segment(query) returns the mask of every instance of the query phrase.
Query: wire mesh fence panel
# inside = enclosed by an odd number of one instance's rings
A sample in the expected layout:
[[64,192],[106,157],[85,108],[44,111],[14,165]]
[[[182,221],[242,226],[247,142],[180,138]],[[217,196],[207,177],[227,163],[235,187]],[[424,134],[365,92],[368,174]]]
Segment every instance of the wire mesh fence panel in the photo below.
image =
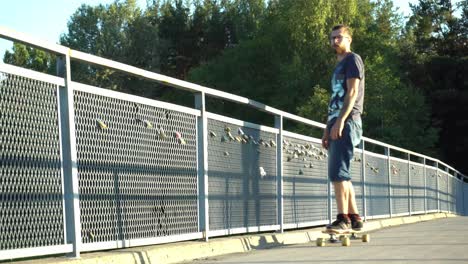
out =
[[198,232],[197,171],[196,126],[196,117],[190,114],[121,99],[79,91],[74,92],[76,135],[79,182],[82,236],[83,243],[87,243],[160,237]]
[[313,142],[291,137],[283,137],[283,196],[284,224],[297,224],[315,221],[328,220],[328,209],[327,164],[327,151],[323,149],[319,144]]
[[451,212],[456,213],[457,209],[456,207],[457,191],[457,179],[452,176],[450,176],[449,179],[449,186],[448,190],[449,202],[449,211]]
[[460,215],[465,215],[464,208],[464,197],[463,188],[464,184],[463,181],[457,180],[455,180],[456,190],[456,202],[455,200],[456,206],[456,213]]
[[390,212],[389,204],[388,173],[387,160],[386,158],[366,153],[365,161],[366,161],[365,167],[366,173],[366,194],[367,216],[377,216],[388,215]]
[[411,164],[409,173],[411,178],[411,204],[412,212],[424,212],[425,208],[425,190],[424,167],[421,165]]
[[466,216],[468,216],[468,184],[464,183],[463,186],[462,197],[463,195],[462,201],[463,199],[463,214]]
[[463,194],[462,183],[458,180],[460,179],[455,178],[453,181],[453,187],[455,191],[454,202],[454,213],[461,215],[463,215]]
[[446,173],[441,171],[438,171],[439,182],[439,186],[438,191],[439,189],[440,210],[444,211],[448,211],[448,204],[449,198],[447,190],[449,184],[448,179],[448,177]]
[[224,230],[238,228],[269,226],[277,224],[277,191],[276,182],[277,178],[276,167],[276,134],[258,129],[234,124],[209,118],[208,123],[208,165],[209,223],[210,230]]
[[20,76],[0,72],[0,198],[0,251],[5,250],[60,245],[65,244],[61,163],[60,143],[57,98],[57,85]]
[[364,191],[363,171],[362,164],[362,153],[360,152],[355,152],[354,157],[351,161],[351,178],[352,178],[351,182],[352,182],[355,193],[356,204],[358,211],[359,214],[363,214],[364,210],[364,202],[363,204],[364,195],[363,197]]
[[427,210],[433,211],[438,209],[438,191],[437,184],[438,178],[436,169],[431,167],[426,167],[426,171],[427,191],[426,201],[427,203]]
[[408,167],[408,162],[404,161],[396,160],[390,160],[390,175],[391,179],[392,199],[392,212],[395,214],[400,214],[409,213],[409,191],[408,186],[409,182]]

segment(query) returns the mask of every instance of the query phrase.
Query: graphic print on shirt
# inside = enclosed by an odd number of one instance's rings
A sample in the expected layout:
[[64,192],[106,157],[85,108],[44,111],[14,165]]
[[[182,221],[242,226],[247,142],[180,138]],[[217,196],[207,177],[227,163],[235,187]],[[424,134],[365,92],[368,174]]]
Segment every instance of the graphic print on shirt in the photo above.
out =
[[344,103],[345,94],[345,76],[346,75],[342,74],[343,70],[343,65],[338,65],[333,74],[332,79],[331,88],[332,86],[332,93],[328,111],[328,121],[336,117],[338,117],[342,108]]

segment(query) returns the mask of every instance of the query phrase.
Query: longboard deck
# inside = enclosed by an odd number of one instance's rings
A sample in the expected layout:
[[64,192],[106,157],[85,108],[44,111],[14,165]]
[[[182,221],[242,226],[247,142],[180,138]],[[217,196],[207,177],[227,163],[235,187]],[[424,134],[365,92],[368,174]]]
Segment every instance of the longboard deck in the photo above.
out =
[[[329,236],[328,242],[334,243],[341,242],[343,246],[350,246],[351,242],[350,243],[350,239],[359,239],[363,242],[370,242],[370,235],[361,230],[349,230],[343,231],[326,229],[322,231],[322,233],[330,235]],[[317,246],[325,246],[325,243],[326,239],[322,238],[318,238],[316,242]],[[359,238],[356,234],[362,234]],[[336,237],[339,236],[339,238]]]
[[338,234],[336,235],[345,234],[355,234],[364,233],[364,231],[362,230],[352,229],[344,231],[341,231],[329,229],[326,229],[322,231],[322,233],[327,234]]

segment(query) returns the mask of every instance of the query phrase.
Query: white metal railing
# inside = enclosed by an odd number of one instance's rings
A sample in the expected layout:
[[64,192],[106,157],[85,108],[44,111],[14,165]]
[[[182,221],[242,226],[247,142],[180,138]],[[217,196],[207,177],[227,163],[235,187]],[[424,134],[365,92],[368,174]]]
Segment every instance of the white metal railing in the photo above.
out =
[[[195,109],[158,102],[156,106],[194,114],[197,119],[197,134],[199,229],[206,240],[212,235],[220,235],[244,232],[252,232],[260,230],[270,230],[278,228],[282,231],[286,228],[310,226],[310,223],[299,223],[286,225],[283,221],[283,184],[282,180],[284,161],[282,150],[283,146],[283,136],[293,136],[302,140],[314,143],[319,143],[319,139],[312,139],[283,130],[283,121],[286,119],[322,129],[326,125],[289,113],[285,112],[250,99],[184,81],[141,69],[121,63],[73,50],[63,46],[42,41],[0,26],[0,37],[48,51],[58,55],[61,60],[61,67],[65,77],[56,77],[5,64],[0,65],[0,71],[15,74],[26,75],[31,78],[56,84],[67,89],[58,89],[58,95],[60,103],[60,122],[62,149],[63,174],[71,177],[64,177],[64,191],[66,226],[66,244],[55,247],[47,253],[65,253],[72,252],[77,258],[82,250],[94,250],[92,245],[82,245],[81,238],[79,195],[77,176],[75,130],[73,107],[73,91],[92,91],[93,87],[72,82],[71,77],[70,59],[119,71],[179,89],[195,93]],[[278,225],[274,225],[255,227],[244,227],[228,231],[223,230],[211,231],[209,227],[209,205],[208,174],[209,166],[207,161],[208,149],[208,132],[207,127],[208,119],[213,119],[276,134],[277,143],[276,150],[278,179],[277,183]],[[439,195],[444,191],[450,194],[449,177],[457,180],[458,184],[463,183],[457,177],[468,178],[457,170],[438,159],[365,137],[364,136],[360,151],[362,159],[362,200],[364,215],[367,219],[397,216],[393,212],[390,161],[396,159],[390,155],[392,151],[396,151],[408,154],[408,174],[412,163],[410,156],[421,158],[424,171],[424,213],[435,211],[441,211],[440,199]],[[366,192],[366,154],[375,155],[368,152],[365,147],[368,143],[384,147],[386,155],[381,158],[387,162],[386,173],[388,177],[388,201],[389,210],[388,215],[368,215],[366,203],[369,198]],[[205,103],[206,96],[219,98],[256,109],[275,116],[275,128],[270,128],[206,112]],[[429,210],[427,203],[427,193],[429,189],[426,183],[427,178],[426,171],[430,167],[437,172],[436,182],[437,196],[437,210]],[[167,239],[149,239],[138,242],[125,241],[117,243],[119,247],[199,238],[200,234],[196,233],[189,236]],[[6,252],[0,252],[0,259],[15,258],[22,256],[31,256],[44,254],[44,252],[36,249],[17,249]],[[128,100],[137,100],[149,105],[154,104],[152,100],[139,98],[114,92],[112,96],[117,98],[120,96]],[[405,214],[412,214],[411,176],[408,175],[408,210]],[[330,182],[328,185],[328,221],[332,215]],[[439,190],[439,174],[446,176],[446,190]],[[99,244],[101,249],[113,247],[113,241]],[[466,196],[464,191],[461,201],[466,208]],[[109,94],[98,90],[93,92],[105,96]],[[445,171],[439,169],[439,165],[446,167]],[[427,161],[433,162],[434,166],[428,166]],[[447,212],[450,207],[447,200]],[[462,190],[467,188],[464,184]]]

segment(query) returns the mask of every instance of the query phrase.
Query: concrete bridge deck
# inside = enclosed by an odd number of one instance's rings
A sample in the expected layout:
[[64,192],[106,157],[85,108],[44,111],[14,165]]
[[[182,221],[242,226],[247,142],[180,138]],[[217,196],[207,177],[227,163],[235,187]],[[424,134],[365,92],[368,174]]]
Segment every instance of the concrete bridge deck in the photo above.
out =
[[251,234],[218,238],[212,238],[209,242],[201,241],[191,241],[97,252],[83,253],[79,259],[73,259],[62,256],[41,258],[12,262],[16,264],[71,264],[105,264],[109,263],[136,264],[165,264],[174,263],[197,264],[219,264],[223,263],[270,264],[337,263],[468,263],[468,217],[456,216],[444,213],[401,217],[389,219],[372,220],[364,226],[371,235],[371,243],[364,243],[357,240],[353,240],[350,247],[343,247],[339,244],[334,244],[323,247],[316,247],[315,240],[322,235],[323,227],[275,233]]
[[248,264],[281,264],[330,263],[468,263],[468,217],[455,217],[392,227],[371,231],[371,243],[364,243],[358,240],[351,240],[351,247],[344,247],[339,244],[334,244],[323,247],[318,247],[313,243],[301,244],[262,250],[257,250],[242,254],[234,254],[184,263],[197,264],[243,263]]

